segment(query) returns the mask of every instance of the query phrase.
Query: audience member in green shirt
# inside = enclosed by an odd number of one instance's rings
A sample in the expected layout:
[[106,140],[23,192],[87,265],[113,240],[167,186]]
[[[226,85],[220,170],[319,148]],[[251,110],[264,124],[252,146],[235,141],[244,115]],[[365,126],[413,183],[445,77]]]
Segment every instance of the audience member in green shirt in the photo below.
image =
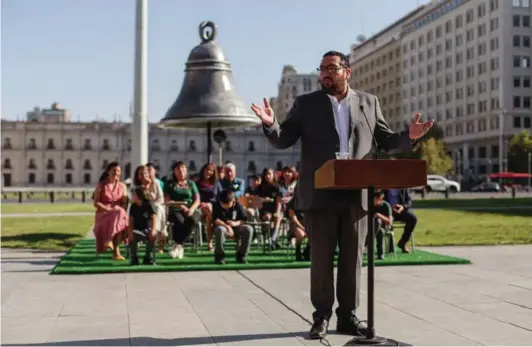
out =
[[166,203],[170,208],[168,219],[172,225],[172,236],[176,244],[170,252],[171,257],[181,259],[184,255],[184,249],[183,244],[199,221],[201,217],[201,213],[196,213],[200,204],[200,196],[195,182],[189,179],[187,167],[183,162],[177,162],[172,169],[173,173],[171,179],[165,184],[164,193]]
[[388,230],[390,230],[393,222],[392,209],[389,203],[384,200],[384,191],[376,191],[374,196],[375,216],[375,227],[374,227],[376,239],[377,253],[377,259],[384,259],[383,250],[383,244],[385,235]]

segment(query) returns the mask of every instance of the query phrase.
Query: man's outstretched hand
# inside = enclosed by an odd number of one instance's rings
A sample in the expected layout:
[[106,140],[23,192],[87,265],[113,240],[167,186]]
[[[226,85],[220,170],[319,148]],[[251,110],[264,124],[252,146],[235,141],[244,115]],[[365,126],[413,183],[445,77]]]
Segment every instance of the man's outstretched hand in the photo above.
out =
[[266,98],[264,98],[264,108],[260,107],[260,106],[255,104],[254,102],[251,107],[251,108],[260,120],[267,126],[271,126],[274,122],[274,112]]
[[434,123],[433,119],[427,122],[420,122],[421,117],[421,113],[417,113],[414,119],[409,128],[409,138],[412,140],[416,140],[422,137],[431,129],[434,124]]

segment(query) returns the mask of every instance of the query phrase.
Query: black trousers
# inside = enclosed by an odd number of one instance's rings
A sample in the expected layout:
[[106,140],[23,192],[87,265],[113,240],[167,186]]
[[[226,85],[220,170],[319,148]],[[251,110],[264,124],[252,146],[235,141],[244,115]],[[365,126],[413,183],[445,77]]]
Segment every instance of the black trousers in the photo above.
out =
[[192,231],[194,226],[200,221],[202,215],[195,213],[191,216],[185,216],[182,212],[178,211],[179,212],[170,212],[168,219],[172,224],[172,236],[174,241],[178,244],[182,245],[188,237]]
[[411,209],[405,209],[402,213],[393,215],[394,220],[400,221],[405,223],[404,231],[398,243],[400,245],[404,245],[408,242],[415,227],[417,223],[417,218]]
[[310,273],[311,281],[311,300],[315,310],[313,314],[314,319],[321,318],[330,319],[335,298],[334,281],[334,256],[337,245],[339,249],[336,290],[336,296],[339,306],[335,311],[339,319],[345,319],[355,314],[360,302],[361,271],[367,231],[367,212],[356,206],[342,208],[305,211],[305,225],[311,247],[311,269]]
[[141,242],[145,242],[146,246],[146,249],[144,257],[146,259],[151,259],[151,257],[153,250],[154,244],[154,240],[150,240],[149,235],[149,230],[144,230],[146,231],[142,231],[142,235],[137,232],[139,231],[134,231],[133,234],[134,238],[132,243],[130,245],[131,256],[132,258],[133,259],[138,257],[137,252],[138,254],[138,243]]

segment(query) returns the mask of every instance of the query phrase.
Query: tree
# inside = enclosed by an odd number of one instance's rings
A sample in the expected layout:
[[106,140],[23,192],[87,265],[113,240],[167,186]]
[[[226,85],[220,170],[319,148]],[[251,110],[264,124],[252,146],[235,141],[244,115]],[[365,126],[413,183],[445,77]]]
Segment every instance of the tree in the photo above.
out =
[[529,131],[525,130],[520,133],[514,136],[511,141],[509,150],[508,155],[508,171],[513,172],[528,172],[528,153],[532,153],[532,135]]
[[433,137],[421,143],[419,151],[421,156],[421,159],[427,161],[427,173],[430,174],[441,175],[445,175],[453,171],[454,164],[452,159],[446,152],[445,146],[442,139],[439,140]]

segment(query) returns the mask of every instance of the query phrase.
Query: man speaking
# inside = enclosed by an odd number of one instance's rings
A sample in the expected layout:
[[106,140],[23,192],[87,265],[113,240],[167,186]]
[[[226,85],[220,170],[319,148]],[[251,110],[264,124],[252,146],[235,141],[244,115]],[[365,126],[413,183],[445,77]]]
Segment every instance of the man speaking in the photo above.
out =
[[420,114],[416,115],[408,130],[394,134],[384,120],[377,96],[349,88],[348,81],[351,74],[347,57],[339,52],[331,51],[325,53],[318,69],[322,90],[297,97],[284,122],[279,124],[269,103],[264,98],[264,108],[252,103],[251,108],[262,121],[265,134],[274,147],[281,149],[289,148],[301,139],[300,179],[296,189],[296,208],[305,213],[305,225],[311,244],[311,300],[314,307],[313,324],[310,330],[310,338],[319,339],[326,336],[334,302],[334,254],[337,244],[339,249],[337,284],[337,299],[339,306],[336,310],[338,333],[363,336],[366,332],[356,315],[356,310],[359,305],[362,260],[367,231],[367,190],[354,191],[338,191],[316,190],[314,186],[314,174],[326,161],[337,158],[337,153],[351,159],[362,159],[370,153],[375,140],[379,148],[388,152],[412,150],[414,141],[422,137],[432,127],[433,122],[420,122]]

